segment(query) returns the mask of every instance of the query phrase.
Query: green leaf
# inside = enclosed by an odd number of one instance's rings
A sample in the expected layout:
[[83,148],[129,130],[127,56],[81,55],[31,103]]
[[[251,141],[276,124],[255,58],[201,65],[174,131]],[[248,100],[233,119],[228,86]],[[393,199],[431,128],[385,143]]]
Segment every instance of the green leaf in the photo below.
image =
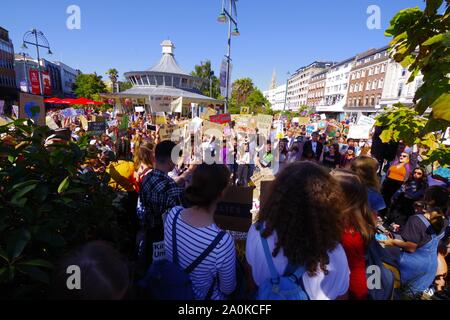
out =
[[425,46],[429,46],[441,41],[444,39],[444,34],[439,34],[430,38],[421,45]]
[[390,142],[393,134],[393,131],[391,130],[384,130],[380,136],[380,140],[381,139],[383,143],[387,143]]
[[450,93],[444,93],[436,100],[434,102],[431,107],[432,107],[433,111],[433,115],[435,118],[444,120],[450,122]]
[[11,191],[13,191],[17,189],[19,189],[23,187],[35,184],[37,184],[40,182],[37,180],[30,180],[20,183],[17,184],[12,187]]
[[36,188],[36,184],[32,185],[30,185],[15,193],[10,202],[17,203],[17,201],[29,192]]
[[8,160],[10,163],[14,163],[16,158],[16,157],[10,155],[8,156]]
[[15,202],[11,201],[11,204],[20,208],[23,208],[25,205],[28,199],[26,198],[22,198],[16,201]]
[[29,231],[24,228],[23,228],[10,233],[12,234],[8,237],[7,246],[7,250],[8,256],[10,260],[13,260],[19,256],[20,256],[26,246],[30,240],[31,238]]
[[21,266],[16,268],[23,273],[35,280],[43,283],[48,284],[50,283],[50,278],[48,274],[40,269],[36,267],[26,266]]
[[35,259],[37,260],[31,260],[23,262],[18,263],[17,265],[20,266],[26,266],[37,267],[41,267],[51,269],[55,268],[54,267],[54,265],[48,261],[40,259]]
[[61,183],[58,188],[58,193],[60,194],[64,192],[69,186],[69,177],[66,177]]
[[10,261],[6,252],[1,248],[0,249],[0,258],[4,259],[8,264],[9,262]]

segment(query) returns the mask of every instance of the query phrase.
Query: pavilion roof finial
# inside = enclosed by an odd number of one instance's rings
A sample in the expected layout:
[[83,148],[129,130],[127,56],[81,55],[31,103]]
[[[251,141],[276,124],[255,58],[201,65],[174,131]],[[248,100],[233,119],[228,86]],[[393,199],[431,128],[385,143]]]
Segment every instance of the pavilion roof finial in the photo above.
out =
[[163,54],[167,54],[174,55],[174,52],[175,46],[171,40],[164,40],[161,44],[162,48],[162,52]]

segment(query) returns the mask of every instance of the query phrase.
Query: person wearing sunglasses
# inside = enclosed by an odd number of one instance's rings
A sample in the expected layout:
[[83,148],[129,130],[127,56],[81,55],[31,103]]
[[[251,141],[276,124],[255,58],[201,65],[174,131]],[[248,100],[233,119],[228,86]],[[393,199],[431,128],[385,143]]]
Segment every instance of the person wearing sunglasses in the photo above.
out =
[[[389,168],[385,179],[382,186],[382,193],[385,203],[390,206],[393,195],[400,189],[403,184],[408,178],[411,171],[409,161],[410,163],[410,155],[404,151],[400,156],[399,160],[395,162]],[[380,212],[380,214],[384,219],[387,215],[389,210],[385,209]]]
[[427,175],[424,168],[415,168],[409,178],[393,196],[392,199],[392,204],[386,221],[388,224],[392,223],[400,228],[403,227],[410,216],[414,215],[414,202],[422,200],[422,199],[428,187]]

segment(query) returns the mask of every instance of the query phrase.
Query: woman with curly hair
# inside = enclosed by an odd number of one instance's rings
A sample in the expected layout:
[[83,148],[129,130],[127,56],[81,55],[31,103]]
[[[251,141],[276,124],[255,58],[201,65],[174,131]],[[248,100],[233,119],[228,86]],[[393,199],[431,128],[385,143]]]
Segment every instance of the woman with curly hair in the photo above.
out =
[[289,265],[304,266],[306,270],[302,277],[306,292],[311,300],[325,300],[346,299],[349,286],[349,268],[345,252],[340,243],[342,232],[341,222],[343,194],[338,184],[329,174],[326,169],[310,162],[302,162],[289,165],[277,178],[274,182],[267,202],[263,205],[257,223],[250,228],[248,235],[246,247],[246,256],[252,278],[257,287],[271,277],[264,251],[261,235],[267,240],[277,272],[281,275],[285,275]]

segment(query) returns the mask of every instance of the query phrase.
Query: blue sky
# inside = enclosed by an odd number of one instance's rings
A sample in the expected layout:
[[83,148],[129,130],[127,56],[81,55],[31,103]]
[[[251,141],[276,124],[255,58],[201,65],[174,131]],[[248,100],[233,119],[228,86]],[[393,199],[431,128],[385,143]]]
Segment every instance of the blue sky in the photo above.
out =
[[[160,59],[161,53],[160,43],[169,36],[176,46],[175,55],[183,70],[190,72],[201,60],[210,59],[217,75],[227,48],[227,25],[218,23],[216,19],[220,12],[222,0],[139,0],[117,1],[95,0],[23,0],[19,1],[2,1],[0,8],[0,26],[9,30],[17,52],[21,51],[23,34],[34,27],[44,32],[50,42],[53,54],[48,60],[59,60],[86,73],[95,71],[102,76],[110,67],[115,67],[122,74],[127,71],[148,69]],[[423,0],[258,0],[238,0],[238,17],[241,36],[232,39],[233,79],[246,76],[251,77],[257,86],[264,90],[269,86],[273,70],[277,71],[279,85],[285,83],[287,71],[291,72],[316,60],[339,61],[373,47],[388,45],[389,39],[384,36],[384,30],[388,27],[390,19],[401,9],[417,6],[423,7]],[[66,12],[67,7],[74,4],[81,8],[81,30],[70,30],[66,28],[66,21],[69,16]],[[369,5],[378,5],[381,10],[381,30],[369,30],[365,24],[369,16],[366,12]],[[35,57],[35,50],[28,49],[28,53]]]

